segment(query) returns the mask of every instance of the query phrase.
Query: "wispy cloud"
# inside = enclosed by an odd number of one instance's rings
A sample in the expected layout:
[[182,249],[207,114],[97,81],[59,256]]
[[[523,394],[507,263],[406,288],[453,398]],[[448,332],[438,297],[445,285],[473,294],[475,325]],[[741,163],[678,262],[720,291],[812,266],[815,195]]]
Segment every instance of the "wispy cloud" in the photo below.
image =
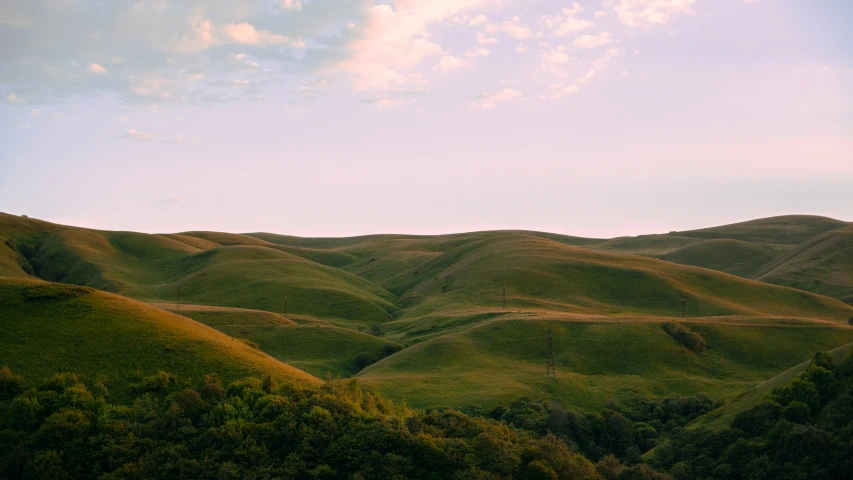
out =
[[480,107],[486,109],[494,108],[500,103],[515,101],[523,98],[523,93],[512,88],[505,88],[499,91],[490,93],[486,92],[477,97],[476,101],[471,102],[471,106]]
[[134,129],[130,129],[121,136],[122,138],[139,142],[148,142],[156,140],[156,135],[149,133],[138,131]]
[[405,103],[401,100],[386,96],[377,97],[363,100],[362,99],[362,103],[375,106],[379,108],[396,108],[401,106]]

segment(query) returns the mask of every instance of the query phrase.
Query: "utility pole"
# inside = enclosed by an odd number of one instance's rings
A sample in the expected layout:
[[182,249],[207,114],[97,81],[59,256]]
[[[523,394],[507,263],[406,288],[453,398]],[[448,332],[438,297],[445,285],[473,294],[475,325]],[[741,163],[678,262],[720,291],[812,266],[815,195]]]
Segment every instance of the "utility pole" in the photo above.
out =
[[556,379],[555,365],[553,351],[553,341],[552,326],[549,322],[547,336],[548,358],[546,368],[546,375],[552,375]]
[[504,285],[503,288],[503,309],[506,313],[507,309],[507,305],[506,290],[506,285]]
[[686,318],[686,301],[687,301],[686,297],[682,297],[681,304],[682,302],[682,317],[685,318]]

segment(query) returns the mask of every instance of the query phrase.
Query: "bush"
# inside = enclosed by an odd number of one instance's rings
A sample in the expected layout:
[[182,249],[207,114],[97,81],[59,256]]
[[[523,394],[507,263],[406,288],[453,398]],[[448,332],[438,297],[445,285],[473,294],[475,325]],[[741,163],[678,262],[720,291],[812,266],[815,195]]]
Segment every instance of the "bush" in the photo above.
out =
[[23,376],[13,374],[11,370],[8,366],[3,366],[0,370],[0,399],[7,399],[12,398],[23,391]]
[[142,380],[141,389],[146,392],[161,392],[165,391],[174,379],[169,373],[160,370],[157,374],[146,377]]
[[848,319],[848,323],[851,325],[853,325],[853,317],[851,317]]
[[384,345],[382,349],[382,352],[384,356],[389,356],[403,349],[402,345],[389,343],[389,344]]
[[356,357],[354,361],[356,369],[359,371],[374,363],[373,357],[369,354],[365,352],[360,352]]
[[700,334],[693,332],[687,327],[683,325],[671,322],[664,325],[664,330],[674,339],[689,349],[697,353],[705,352],[707,344],[705,340]]
[[372,323],[370,327],[370,334],[376,336],[380,336],[382,333],[382,324],[380,323]]

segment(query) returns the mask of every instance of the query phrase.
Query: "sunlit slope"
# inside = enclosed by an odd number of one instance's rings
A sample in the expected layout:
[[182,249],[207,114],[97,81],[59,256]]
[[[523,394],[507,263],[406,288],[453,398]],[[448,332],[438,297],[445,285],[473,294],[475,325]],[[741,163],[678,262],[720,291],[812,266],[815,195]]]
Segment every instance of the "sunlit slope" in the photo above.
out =
[[570,246],[539,238],[518,235],[485,240],[456,248],[391,279],[388,288],[402,295],[400,302],[407,309],[395,324],[402,329],[405,321],[427,316],[465,311],[473,313],[502,310],[502,286],[507,285],[507,302],[509,311],[548,311],[611,315],[681,315],[681,298],[687,298],[687,316],[744,315],[806,317],[846,322],[853,309],[839,301],[817,295],[749,280],[706,269],[679,265],[646,257],[598,252]]
[[267,247],[257,246],[220,247],[185,257],[168,265],[186,274],[170,283],[150,290],[150,298],[173,299],[177,294],[177,283],[180,283],[180,296],[190,303],[251,308],[281,313],[297,313],[335,321],[348,326],[367,325],[388,320],[396,308],[393,295],[375,284],[354,275],[300,257]]
[[853,227],[846,227],[821,234],[778,257],[753,273],[752,278],[762,281],[815,292],[840,299],[846,303],[853,304]]
[[283,363],[239,341],[186,317],[170,313],[127,298],[83,287],[20,279],[0,278],[0,364],[7,365],[31,382],[41,383],[57,372],[72,371],[91,382],[97,376],[109,386],[112,381],[140,375],[150,375],[162,370],[184,377],[215,373],[228,380],[248,375],[298,379],[313,382],[318,381],[306,373]]
[[33,243],[65,227],[51,223],[4,213],[0,213],[0,276],[26,278],[35,274],[26,257],[27,252],[23,245],[28,242]]
[[[521,396],[536,398],[555,398],[566,404],[589,409],[600,409],[611,398],[638,391],[651,396],[705,392],[715,398],[729,399],[758,383],[809,358],[815,350],[835,347],[853,340],[853,329],[839,324],[780,318],[755,319],[751,317],[719,318],[685,323],[708,340],[708,350],[701,355],[686,350],[662,330],[663,318],[628,319],[571,317],[555,315],[522,316],[510,314],[455,333],[434,338],[403,350],[365,369],[359,376],[363,384],[395,399],[404,399],[413,407],[478,405],[485,408],[508,404]],[[545,376],[548,325],[552,325],[557,381]]]
[[848,223],[825,217],[801,215],[789,215],[760,219],[722,226],[697,230],[676,232],[679,236],[709,239],[726,238],[756,243],[768,243],[782,245],[797,245],[825,232],[845,227]]
[[[88,286],[140,299],[154,301],[178,301],[179,296],[188,303],[251,308],[280,312],[286,311],[358,324],[368,324],[387,320],[396,308],[392,294],[362,278],[282,251],[272,246],[254,244],[226,246],[191,235],[151,235],[127,232],[105,232],[72,228],[66,228],[39,240],[37,254],[31,263],[38,263],[38,276],[48,280]],[[227,243],[223,234],[214,237],[218,240]],[[262,241],[246,237],[255,243]]]
[[391,279],[424,263],[442,254],[478,241],[519,234],[548,239],[568,245],[591,245],[602,241],[597,239],[592,239],[540,232],[506,231],[487,231],[433,236],[403,235],[373,235],[344,238],[307,238],[261,233],[248,234],[286,249],[291,253],[309,258],[320,263],[341,268],[385,287],[396,284]]
[[371,361],[381,358],[400,347],[380,338],[368,334],[315,321],[305,321],[300,318],[298,323],[280,315],[262,311],[208,306],[161,304],[161,308],[176,312],[205,324],[236,338],[248,340],[258,345],[261,350],[280,360],[321,378],[332,377],[348,377],[362,368],[358,363],[358,358],[361,354]]
[[784,249],[774,245],[759,244],[730,239],[713,239],[699,241],[662,255],[660,258],[670,262],[707,268],[744,277],[748,277],[754,272],[783,253]]
[[633,237],[620,237],[589,245],[588,248],[607,252],[626,253],[656,257],[660,257],[664,255],[677,250],[702,241],[701,239],[681,236],[673,234],[662,234],[658,235],[644,235]]

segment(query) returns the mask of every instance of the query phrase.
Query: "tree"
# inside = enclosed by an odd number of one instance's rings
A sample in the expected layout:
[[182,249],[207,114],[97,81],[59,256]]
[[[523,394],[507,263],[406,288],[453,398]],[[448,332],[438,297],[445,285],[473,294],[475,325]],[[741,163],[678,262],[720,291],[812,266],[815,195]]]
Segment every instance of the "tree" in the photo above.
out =
[[23,391],[23,376],[13,374],[11,370],[8,366],[3,366],[0,370],[0,400],[12,398]]

